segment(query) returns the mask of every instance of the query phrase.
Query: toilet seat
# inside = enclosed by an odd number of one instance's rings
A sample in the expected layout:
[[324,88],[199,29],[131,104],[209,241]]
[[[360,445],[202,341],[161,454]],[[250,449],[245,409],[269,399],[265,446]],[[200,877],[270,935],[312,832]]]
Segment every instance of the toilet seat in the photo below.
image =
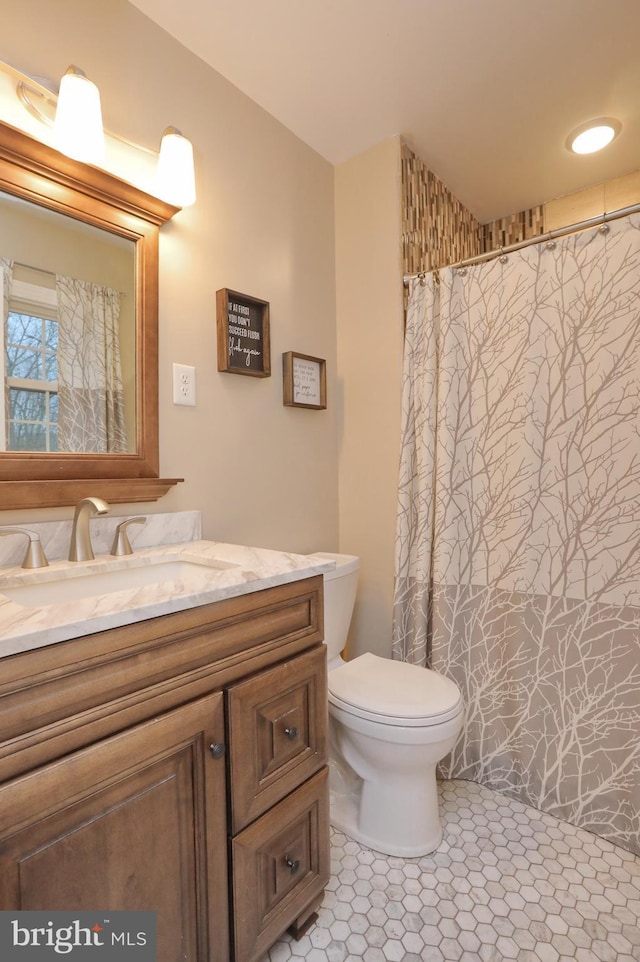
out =
[[426,727],[441,724],[455,717],[461,711],[462,699],[457,684],[437,672],[411,664],[387,659],[366,653],[328,673],[329,702],[349,714],[387,725],[410,727]]

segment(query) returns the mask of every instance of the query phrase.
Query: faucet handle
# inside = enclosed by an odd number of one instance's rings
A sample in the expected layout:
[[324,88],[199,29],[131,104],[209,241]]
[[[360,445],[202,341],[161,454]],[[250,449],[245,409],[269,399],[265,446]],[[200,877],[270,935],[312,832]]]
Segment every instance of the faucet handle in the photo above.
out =
[[121,556],[134,554],[128,537],[126,529],[130,524],[144,524],[148,518],[141,516],[126,519],[117,526],[110,554],[114,556]]
[[5,527],[0,529],[0,535],[23,534],[28,537],[28,544],[22,567],[26,569],[34,569],[48,566],[48,562],[38,533],[30,529],[15,527]]

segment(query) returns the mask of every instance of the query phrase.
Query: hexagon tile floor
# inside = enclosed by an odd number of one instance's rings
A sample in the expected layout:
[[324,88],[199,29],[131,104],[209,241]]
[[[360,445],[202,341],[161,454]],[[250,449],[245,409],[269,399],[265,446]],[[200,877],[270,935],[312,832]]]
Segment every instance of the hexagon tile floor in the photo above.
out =
[[416,860],[382,856],[332,830],[332,876],[316,923],[299,942],[287,935],[273,946],[262,962],[294,962],[301,957],[309,962],[340,962],[361,959],[365,962],[497,962],[640,962],[640,858],[599,838],[477,784],[463,781],[446,781],[439,786],[444,838],[436,853]]

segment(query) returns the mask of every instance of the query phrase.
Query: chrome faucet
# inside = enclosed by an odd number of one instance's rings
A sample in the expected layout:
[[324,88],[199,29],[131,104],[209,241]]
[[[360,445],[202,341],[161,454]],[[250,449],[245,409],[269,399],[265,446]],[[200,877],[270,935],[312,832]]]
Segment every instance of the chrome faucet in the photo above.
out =
[[91,517],[97,515],[103,515],[109,512],[109,505],[102,499],[95,497],[88,497],[79,501],[75,509],[69,554],[69,561],[83,561],[92,560],[94,556],[91,541],[89,523]]
[[0,528],[0,535],[23,534],[27,536],[29,540],[27,549],[22,567],[26,569],[33,569],[48,566],[48,562],[38,533],[29,529],[14,527]]

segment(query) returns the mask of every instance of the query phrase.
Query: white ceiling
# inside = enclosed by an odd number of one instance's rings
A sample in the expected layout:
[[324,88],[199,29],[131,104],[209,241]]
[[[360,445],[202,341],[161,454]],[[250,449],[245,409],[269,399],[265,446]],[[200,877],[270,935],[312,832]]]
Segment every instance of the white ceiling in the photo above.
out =
[[[640,0],[178,0],[132,0],[133,4],[269,112],[334,165],[398,133],[482,223],[640,168]],[[564,143],[571,129],[600,116],[614,116],[623,124],[619,138],[604,152],[584,158],[570,154]]]

